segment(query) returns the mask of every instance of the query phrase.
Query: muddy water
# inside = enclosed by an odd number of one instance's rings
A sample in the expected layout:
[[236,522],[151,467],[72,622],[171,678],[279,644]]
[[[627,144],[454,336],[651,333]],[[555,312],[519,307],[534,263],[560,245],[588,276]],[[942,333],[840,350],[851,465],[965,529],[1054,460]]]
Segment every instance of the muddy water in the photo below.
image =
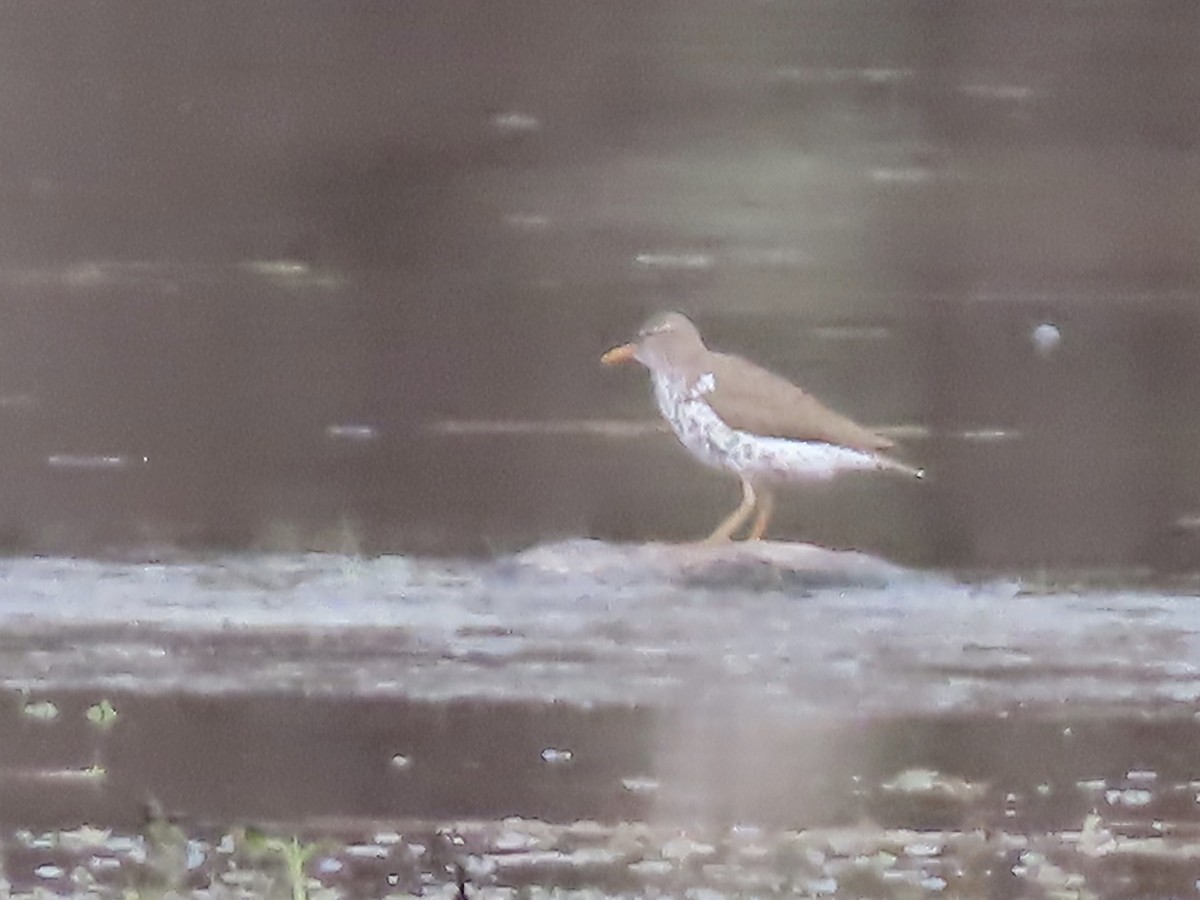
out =
[[[0,8],[0,77],[13,87],[0,106],[0,427],[0,545],[12,552],[94,552],[149,543],[197,548],[490,554],[584,534],[610,540],[685,539],[702,533],[736,502],[737,488],[691,468],[671,442],[569,434],[446,438],[437,425],[468,420],[541,424],[653,417],[644,378],[600,371],[595,358],[653,311],[676,306],[693,315],[712,345],[758,359],[863,422],[907,429],[905,452],[937,474],[921,491],[873,479],[790,495],[780,503],[775,536],[865,549],[915,564],[970,567],[1109,566],[1193,571],[1200,560],[1200,483],[1193,450],[1200,429],[1198,211],[1186,189],[1197,177],[1196,8],[1186,3],[1023,3],[1011,16],[977,0],[936,7],[904,0],[594,4],[508,0],[500,7],[425,0],[355,10],[302,2],[289,17],[246,7],[218,20],[169,2],[146,9],[117,1],[76,17],[36,4]],[[1051,323],[1062,340],[1034,340]]]
[[[323,890],[373,897],[400,890],[453,893],[458,865],[471,890],[501,896],[506,885],[538,892],[571,887],[604,893],[703,890],[731,896],[795,890],[815,896],[915,896],[919,892],[1026,896],[1073,890],[1096,896],[1174,896],[1200,878],[1199,623],[1192,595],[1160,588],[1056,587],[1053,578],[975,580],[906,570],[871,557],[787,544],[714,548],[577,541],[490,560],[235,556],[154,564],[42,559],[4,561],[0,801],[8,876],[16,888],[112,890],[158,878],[183,887],[259,890],[279,875],[282,857],[250,853],[242,825],[319,844],[305,870]],[[162,849],[162,828],[175,835],[176,855]],[[104,833],[70,831],[85,822]]]
[[[1197,891],[1195,711],[1200,695],[1194,577],[1200,565],[1200,400],[1197,205],[1196,5],[1187,3],[913,4],[905,0],[593,4],[538,0],[248,7],[215,16],[197,6],[117,2],[79,7],[16,3],[0,6],[0,546],[13,556],[0,563],[0,892],[288,894],[287,838],[317,842],[304,868],[317,890],[365,897],[403,891],[455,896],[457,870],[473,893],[835,896],[1185,896]],[[781,545],[720,553],[640,545],[703,535],[736,499],[736,487],[692,467],[653,421],[644,376],[600,371],[595,357],[664,306],[689,311],[713,345],[759,360],[866,423],[891,427],[932,476],[922,487],[869,477],[781,497],[774,536],[865,550],[933,573]],[[263,856],[238,829],[257,820],[283,842]],[[163,547],[154,565],[74,560]],[[639,546],[551,542],[588,535]]]

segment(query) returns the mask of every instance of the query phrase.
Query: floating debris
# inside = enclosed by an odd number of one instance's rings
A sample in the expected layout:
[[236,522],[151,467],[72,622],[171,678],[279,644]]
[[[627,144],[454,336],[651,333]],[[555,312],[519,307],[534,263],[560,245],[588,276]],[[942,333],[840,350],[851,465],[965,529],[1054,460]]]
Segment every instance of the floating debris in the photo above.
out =
[[1062,336],[1058,327],[1052,323],[1046,322],[1036,326],[1031,333],[1031,338],[1037,353],[1044,357],[1051,355],[1061,342]]
[[491,125],[499,132],[512,134],[519,133],[529,133],[539,130],[542,126],[541,121],[535,116],[527,113],[515,111],[494,114],[490,120]]
[[334,874],[340,872],[344,867],[344,863],[340,860],[334,857],[324,857],[317,862],[316,869],[321,874]]
[[1017,439],[1021,437],[1021,432],[1010,429],[987,428],[962,430],[956,434],[962,440],[973,442],[993,442]]
[[241,263],[239,267],[256,276],[267,279],[282,288],[293,289],[298,288],[302,289],[311,287],[327,289],[336,289],[344,284],[345,278],[337,273],[326,270],[315,269],[306,262],[292,259],[280,259],[276,260],[254,260]]
[[205,842],[193,839],[188,839],[186,846],[186,859],[185,864],[188,871],[193,871],[198,869],[206,862],[208,854],[208,846]]
[[104,699],[89,707],[86,712],[86,718],[90,723],[103,730],[109,730],[117,723],[118,714],[108,699]]
[[903,771],[891,780],[880,785],[883,791],[910,794],[930,794],[964,802],[978,799],[986,793],[987,789],[986,785],[971,782],[961,777],[946,775],[935,770],[914,768]]
[[376,843],[363,843],[361,844],[351,844],[346,847],[344,852],[349,856],[353,858],[370,859],[384,859],[389,855],[390,851],[388,847],[380,845]]
[[32,701],[25,703],[22,707],[22,714],[28,718],[38,721],[52,721],[58,718],[59,714],[59,710],[56,704],[48,700],[42,701]]
[[655,252],[638,254],[635,258],[635,263],[640,267],[654,269],[705,270],[713,267],[715,263],[714,259],[710,254],[699,252]]
[[1137,808],[1148,805],[1153,800],[1153,794],[1147,790],[1129,788],[1124,790],[1110,789],[1105,791],[1104,796],[1107,803],[1112,806],[1120,806]]
[[905,854],[912,857],[935,857],[941,855],[943,851],[943,844],[939,842],[925,841],[919,841],[908,844],[904,848]]
[[290,259],[279,259],[275,260],[254,260],[245,262],[241,264],[243,268],[255,274],[275,279],[282,279],[301,278],[307,276],[311,270],[310,266],[302,261]]
[[77,852],[87,848],[95,848],[104,847],[111,850],[110,842],[112,838],[111,829],[96,828],[88,825],[82,825],[78,829],[63,831],[58,834],[57,846]]
[[653,793],[659,790],[660,786],[660,782],[656,779],[648,777],[629,777],[622,779],[621,783],[624,790],[634,794],[646,794]]

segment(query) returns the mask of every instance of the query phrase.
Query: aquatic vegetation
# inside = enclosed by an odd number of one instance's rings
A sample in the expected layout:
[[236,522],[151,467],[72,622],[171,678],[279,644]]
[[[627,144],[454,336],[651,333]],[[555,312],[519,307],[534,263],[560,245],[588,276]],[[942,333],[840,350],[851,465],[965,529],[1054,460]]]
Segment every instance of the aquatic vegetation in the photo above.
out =
[[282,865],[286,883],[290,890],[291,900],[309,900],[310,880],[306,873],[306,867],[317,852],[327,845],[322,843],[303,843],[293,834],[289,839],[271,836],[255,828],[248,827],[240,830],[235,838],[243,853],[251,859],[266,860],[274,856]]
[[99,729],[107,731],[116,725],[118,717],[118,713],[109,700],[105,698],[89,707],[86,712],[86,717],[89,722]]

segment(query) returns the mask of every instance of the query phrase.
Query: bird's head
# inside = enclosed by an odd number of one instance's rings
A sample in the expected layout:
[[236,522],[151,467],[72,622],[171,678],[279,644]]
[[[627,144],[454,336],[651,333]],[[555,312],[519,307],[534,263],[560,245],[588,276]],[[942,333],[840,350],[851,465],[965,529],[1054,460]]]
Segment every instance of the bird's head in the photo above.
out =
[[667,369],[677,367],[686,362],[689,356],[704,349],[703,341],[694,324],[685,316],[677,312],[669,312],[652,316],[639,330],[635,340],[607,351],[600,359],[604,364],[613,365],[635,360],[652,370]]

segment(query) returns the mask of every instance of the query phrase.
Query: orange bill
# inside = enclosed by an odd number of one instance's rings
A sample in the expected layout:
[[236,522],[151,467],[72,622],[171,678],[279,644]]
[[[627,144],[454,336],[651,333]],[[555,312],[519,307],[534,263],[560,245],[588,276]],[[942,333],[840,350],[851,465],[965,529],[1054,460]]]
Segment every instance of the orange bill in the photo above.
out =
[[616,365],[628,362],[635,358],[635,346],[632,342],[612,348],[601,356],[601,362],[606,365]]

